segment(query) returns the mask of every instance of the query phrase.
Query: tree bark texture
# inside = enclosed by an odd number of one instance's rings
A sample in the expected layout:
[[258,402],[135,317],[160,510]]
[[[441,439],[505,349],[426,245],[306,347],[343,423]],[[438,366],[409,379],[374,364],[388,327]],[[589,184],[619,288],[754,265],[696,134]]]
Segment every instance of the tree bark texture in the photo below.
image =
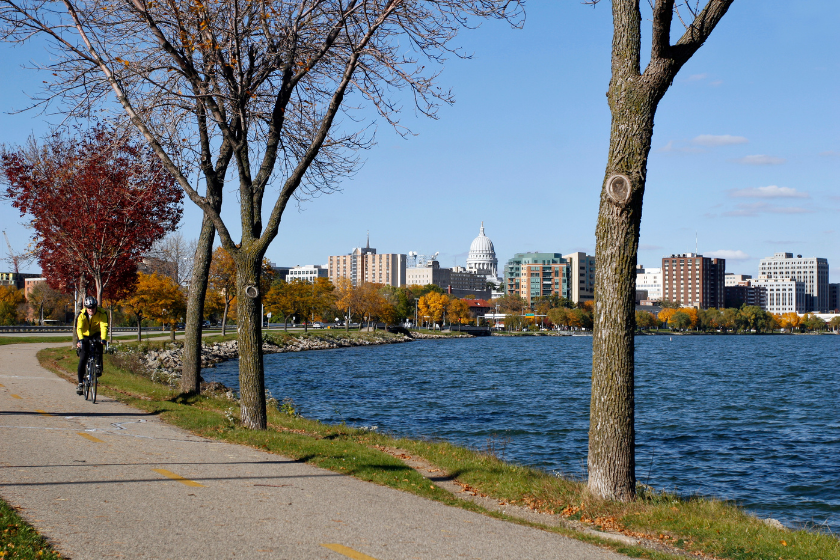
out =
[[185,329],[185,336],[182,374],[180,387],[182,392],[188,394],[196,394],[200,392],[200,382],[202,325],[210,265],[212,258],[213,244],[215,237],[215,229],[211,219],[205,215],[202,222],[202,228],[197,244],[188,295]]
[[605,176],[602,185],[596,235],[597,260],[588,464],[588,490],[600,498],[630,502],[635,497],[634,354],[636,263],[648,158],[651,145],[656,108],[681,67],[704,42],[733,0],[711,0],[697,16],[676,45],[670,46],[670,30],[674,7],[674,0],[657,0],[653,8],[653,31],[651,60],[644,73],[640,73],[641,17],[638,0],[612,0],[614,32],[612,50],[612,74],[607,96],[612,116],[610,143]]
[[265,429],[267,424],[262,344],[261,304],[262,294],[252,297],[247,293],[250,286],[259,288],[262,259],[262,254],[252,255],[243,250],[237,257],[237,314],[241,421],[244,427],[252,429]]

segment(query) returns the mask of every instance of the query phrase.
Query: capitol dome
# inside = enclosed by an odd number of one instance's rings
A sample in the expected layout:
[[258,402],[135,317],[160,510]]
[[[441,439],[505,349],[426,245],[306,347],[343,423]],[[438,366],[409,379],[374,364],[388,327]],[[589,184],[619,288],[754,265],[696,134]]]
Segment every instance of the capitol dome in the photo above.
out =
[[472,241],[467,260],[467,270],[496,279],[498,262],[492,241],[484,233],[483,221],[481,224],[479,235]]

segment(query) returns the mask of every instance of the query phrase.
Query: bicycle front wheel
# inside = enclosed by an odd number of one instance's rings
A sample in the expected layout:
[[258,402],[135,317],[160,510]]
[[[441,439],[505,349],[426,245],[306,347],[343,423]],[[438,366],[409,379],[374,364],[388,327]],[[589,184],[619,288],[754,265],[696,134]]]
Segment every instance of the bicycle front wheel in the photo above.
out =
[[95,370],[94,370],[91,376],[90,388],[91,398],[94,405],[96,403],[98,383],[98,377]]
[[83,380],[83,392],[85,400],[89,400],[91,387],[91,379],[95,379],[95,372],[93,362],[92,360],[88,360],[85,374]]

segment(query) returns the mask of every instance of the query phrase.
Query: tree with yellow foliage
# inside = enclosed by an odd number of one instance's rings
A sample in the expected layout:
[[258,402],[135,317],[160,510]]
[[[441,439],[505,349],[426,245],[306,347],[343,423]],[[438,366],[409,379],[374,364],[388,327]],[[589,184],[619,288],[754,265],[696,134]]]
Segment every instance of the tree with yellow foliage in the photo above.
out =
[[349,332],[349,327],[351,320],[351,315],[352,311],[356,306],[356,294],[351,281],[347,278],[339,278],[336,283],[334,292],[335,298],[335,306],[345,314],[345,330]]
[[223,304],[222,325],[222,335],[226,335],[226,325],[230,309],[236,297],[236,266],[234,261],[230,254],[223,247],[219,247],[213,251],[211,263],[208,276],[208,283],[210,290],[213,290],[221,299]]
[[452,298],[447,305],[447,312],[451,323],[457,321],[460,326],[462,321],[470,317],[470,310],[468,305],[464,300],[456,298]]
[[138,333],[138,340],[140,339],[141,323],[144,317],[170,324],[171,340],[175,341],[175,323],[186,312],[186,297],[172,278],[155,273],[151,274],[138,273],[138,280],[136,289],[130,297],[123,301],[123,307],[137,317]]
[[449,301],[448,295],[431,292],[419,298],[418,305],[418,314],[425,319],[430,322],[437,324],[441,322]]
[[18,289],[14,286],[9,285],[7,286],[0,286],[0,325],[5,325],[9,326],[16,325],[22,322],[25,315],[21,310],[26,301],[23,291]]
[[797,314],[793,312],[790,312],[779,315],[773,315],[779,325],[781,329],[788,329],[791,333],[802,324],[802,318]]

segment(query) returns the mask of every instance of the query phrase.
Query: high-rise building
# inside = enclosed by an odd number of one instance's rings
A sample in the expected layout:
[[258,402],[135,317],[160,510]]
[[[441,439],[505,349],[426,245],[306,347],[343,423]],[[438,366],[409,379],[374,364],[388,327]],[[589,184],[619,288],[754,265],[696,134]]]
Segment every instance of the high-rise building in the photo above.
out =
[[555,295],[566,298],[571,299],[571,284],[570,264],[560,253],[518,253],[506,263],[504,274],[505,292],[509,295],[519,295],[531,303],[541,296]]
[[663,291],[662,268],[645,268],[644,265],[636,265],[636,291],[647,291],[647,300],[652,301],[661,301]]
[[576,252],[562,256],[569,265],[569,299],[576,303],[594,300],[596,261],[595,257],[582,252]]
[[406,284],[406,254],[377,254],[376,249],[369,246],[369,238],[365,248],[356,248],[349,254],[345,255],[329,256],[327,265],[330,282],[336,283],[340,278],[348,278],[354,287],[366,282],[383,284],[393,286],[401,286]]
[[832,313],[836,313],[840,312],[840,294],[837,293],[840,291],[840,284],[834,283],[829,285],[829,305],[828,310]]
[[723,307],[725,303],[725,259],[708,258],[694,253],[686,253],[671,255],[662,259],[663,291],[662,299],[674,302],[680,302],[683,306],[701,309],[716,307]]
[[829,308],[829,267],[827,259],[814,257],[804,259],[801,254],[794,257],[793,253],[778,252],[772,257],[761,259],[759,266],[759,278],[790,279],[804,283],[806,294],[808,298],[805,311],[826,312]]

